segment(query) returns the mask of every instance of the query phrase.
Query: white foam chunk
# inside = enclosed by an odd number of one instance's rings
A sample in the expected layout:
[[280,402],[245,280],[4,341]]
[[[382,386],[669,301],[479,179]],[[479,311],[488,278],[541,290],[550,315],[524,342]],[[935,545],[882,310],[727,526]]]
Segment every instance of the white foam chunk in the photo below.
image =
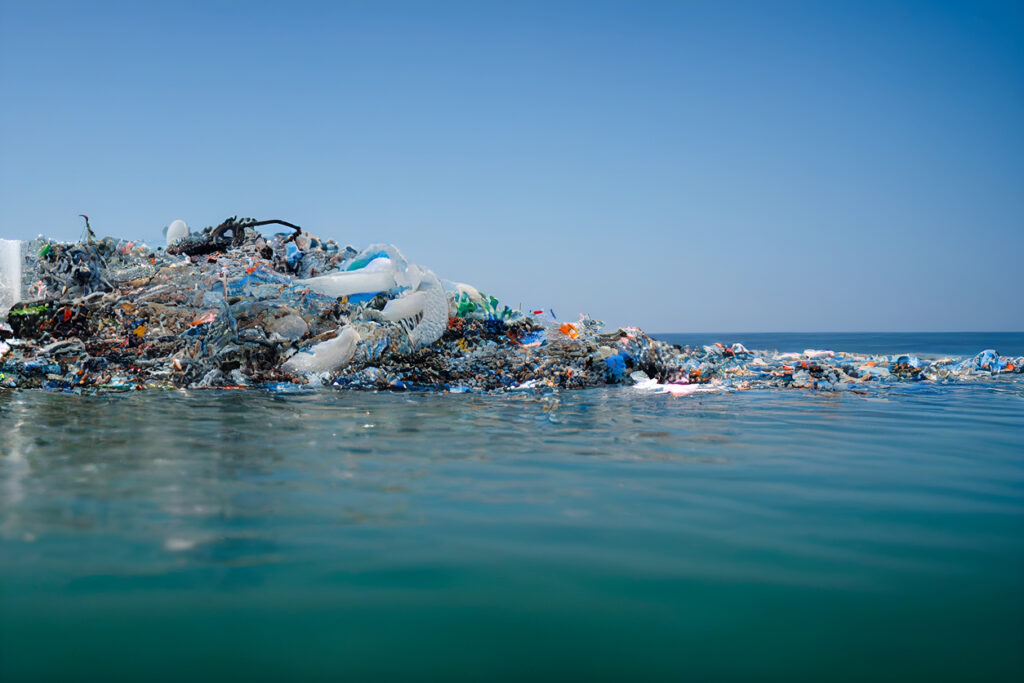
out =
[[316,344],[309,349],[296,354],[283,364],[282,368],[291,373],[306,373],[333,372],[345,366],[354,356],[359,339],[359,335],[353,327],[347,326],[340,330],[339,334],[332,339]]
[[422,313],[426,304],[427,298],[427,294],[419,291],[415,291],[395,299],[389,300],[381,312],[381,317],[385,320],[394,322],[415,317]]
[[189,226],[184,221],[179,219],[172,222],[168,227],[166,231],[166,245],[169,246],[190,234]]
[[432,271],[424,271],[419,293],[424,294],[423,317],[410,333],[410,341],[417,347],[425,347],[440,339],[447,327],[449,316],[449,310],[448,299],[441,284]]
[[296,280],[296,282],[322,294],[338,298],[359,294],[380,292],[389,290],[397,286],[393,270],[380,268],[372,270],[365,268],[361,270],[332,273],[311,278]]

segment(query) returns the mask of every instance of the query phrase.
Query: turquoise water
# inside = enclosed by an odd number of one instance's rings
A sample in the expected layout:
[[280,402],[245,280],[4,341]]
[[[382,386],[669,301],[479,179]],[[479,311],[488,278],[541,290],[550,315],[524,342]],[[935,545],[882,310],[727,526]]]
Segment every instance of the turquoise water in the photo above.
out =
[[[1019,376],[981,385],[903,384],[880,396],[779,391],[676,398],[619,388],[562,393],[556,397],[342,393],[284,396],[232,392],[142,393],[105,397],[0,391],[0,680],[189,680],[231,677],[241,680],[579,679],[798,680],[1022,680],[1024,673],[1024,387]],[[781,348],[804,348],[796,336]]]

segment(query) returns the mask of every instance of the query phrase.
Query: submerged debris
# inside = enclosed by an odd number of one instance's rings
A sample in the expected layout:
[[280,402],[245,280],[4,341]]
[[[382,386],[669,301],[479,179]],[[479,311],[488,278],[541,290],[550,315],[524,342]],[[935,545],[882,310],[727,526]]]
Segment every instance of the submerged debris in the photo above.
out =
[[[0,386],[82,393],[142,389],[258,387],[285,392],[304,385],[383,390],[478,391],[536,390],[622,384],[680,395],[732,389],[793,387],[830,391],[859,391],[893,382],[967,380],[1023,371],[1024,358],[1003,358],[990,349],[970,358],[922,359],[912,356],[870,356],[809,349],[802,353],[752,352],[740,344],[684,348],[656,340],[634,327],[605,333],[602,323],[585,316],[575,322],[562,322],[541,310],[524,313],[503,305],[468,285],[442,280],[389,245],[373,245],[360,251],[317,238],[288,222],[233,218],[194,234],[182,223],[171,227],[166,250],[112,238],[97,240],[90,230],[84,243],[60,243],[40,238],[26,245],[0,239],[0,307],[10,307],[0,331]],[[255,228],[279,224],[291,230],[267,237]]]

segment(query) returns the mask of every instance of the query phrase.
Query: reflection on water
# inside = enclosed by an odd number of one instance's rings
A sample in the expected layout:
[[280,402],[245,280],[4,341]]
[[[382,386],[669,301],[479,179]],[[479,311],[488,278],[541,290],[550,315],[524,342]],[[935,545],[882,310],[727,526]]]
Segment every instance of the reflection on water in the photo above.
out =
[[882,397],[762,391],[681,399],[623,389],[586,391],[545,397],[326,393],[286,397],[230,392],[153,393],[91,398],[28,392],[0,392],[0,679],[55,678],[103,673],[107,679],[178,678],[219,666],[250,678],[479,677],[484,671],[518,679],[537,670],[591,677],[702,677],[788,680],[790,675],[856,680],[868,677],[1011,678],[1024,671],[1024,457],[1024,393],[1009,380],[988,386],[902,387]]

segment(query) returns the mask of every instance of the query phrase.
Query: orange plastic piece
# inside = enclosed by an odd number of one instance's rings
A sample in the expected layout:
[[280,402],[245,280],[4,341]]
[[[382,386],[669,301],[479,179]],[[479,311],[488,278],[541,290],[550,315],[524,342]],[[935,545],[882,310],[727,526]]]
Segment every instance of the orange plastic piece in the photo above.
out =
[[197,318],[192,321],[191,325],[194,326],[206,323],[213,322],[217,316],[217,312],[211,310],[204,315]]
[[577,339],[578,335],[575,325],[568,323],[563,323],[559,329],[564,334],[568,336],[573,339]]

